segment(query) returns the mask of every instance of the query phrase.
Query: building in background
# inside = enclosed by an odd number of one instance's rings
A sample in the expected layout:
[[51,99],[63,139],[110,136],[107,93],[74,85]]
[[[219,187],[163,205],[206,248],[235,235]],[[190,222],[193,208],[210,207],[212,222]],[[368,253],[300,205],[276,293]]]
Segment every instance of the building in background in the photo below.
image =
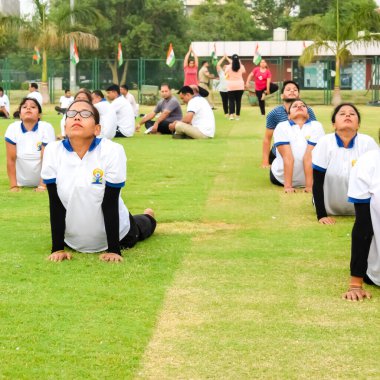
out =
[[20,1],[18,0],[0,0],[0,13],[7,15],[20,16]]

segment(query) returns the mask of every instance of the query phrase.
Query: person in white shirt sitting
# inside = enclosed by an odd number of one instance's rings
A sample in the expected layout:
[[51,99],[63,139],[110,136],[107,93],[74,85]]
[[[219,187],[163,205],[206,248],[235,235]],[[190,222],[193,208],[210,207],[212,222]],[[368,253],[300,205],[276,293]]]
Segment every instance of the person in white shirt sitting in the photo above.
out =
[[138,116],[139,106],[136,102],[135,98],[129,91],[129,89],[127,85],[121,85],[120,88],[120,92],[130,103],[134,112],[135,117],[137,117]]
[[4,91],[3,87],[0,87],[0,116],[3,116],[8,119],[11,117],[9,115],[10,111],[10,104],[8,96],[4,93]]
[[213,138],[215,134],[215,118],[211,108],[207,100],[202,95],[202,91],[206,91],[205,96],[209,93],[201,87],[197,88],[198,91],[194,92],[193,88],[189,86],[183,86],[178,92],[181,99],[187,106],[187,112],[181,121],[175,121],[169,125],[170,130],[174,131],[173,138],[183,138],[202,139]]
[[100,118],[101,131],[99,137],[104,137],[110,139],[114,138],[116,133],[117,123],[117,119],[115,111],[111,104],[104,98],[102,91],[98,90],[94,90],[92,93],[92,102],[99,112]]
[[66,110],[74,100],[74,98],[71,94],[71,93],[70,89],[65,89],[65,93],[64,96],[61,96],[59,101],[60,105],[59,107],[57,106],[56,105],[55,110],[59,113],[63,114],[67,111]]
[[25,97],[29,98],[33,98],[37,100],[41,106],[42,108],[43,103],[43,99],[41,94],[38,90],[38,86],[37,83],[33,83],[35,82],[31,83],[30,82],[29,90],[29,94]]
[[135,130],[135,119],[133,110],[131,105],[125,97],[120,94],[120,88],[117,84],[113,84],[107,88],[107,98],[112,102],[111,104],[113,108],[116,113],[117,121],[117,128],[115,137],[133,137]]

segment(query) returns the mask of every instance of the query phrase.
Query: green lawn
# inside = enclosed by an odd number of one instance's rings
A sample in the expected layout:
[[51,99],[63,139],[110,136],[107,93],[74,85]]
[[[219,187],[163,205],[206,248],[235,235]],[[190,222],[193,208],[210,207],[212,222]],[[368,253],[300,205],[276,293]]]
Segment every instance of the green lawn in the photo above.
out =
[[[380,328],[380,289],[372,289],[373,299],[362,303],[350,303],[339,299],[347,287],[352,217],[338,217],[336,226],[322,226],[317,223],[309,193],[283,194],[282,189],[269,184],[268,171],[260,168],[262,139],[265,119],[259,115],[258,109],[245,107],[240,121],[225,120],[219,107],[217,111],[217,136],[211,141],[174,140],[169,137],[138,134],[132,139],[121,139],[128,157],[128,181],[122,195],[132,213],[139,213],[146,207],[155,208],[158,221],[157,231],[151,239],[124,253],[124,262],[120,265],[100,262],[93,254],[75,254],[71,262],[53,263],[46,260],[50,247],[50,232],[47,195],[25,189],[19,194],[8,192],[4,144],[0,150],[0,379],[333,379],[380,379],[380,346],[377,341]],[[377,137],[379,109],[362,106],[362,132]],[[329,119],[332,108],[319,106],[313,109],[327,131],[331,130]],[[49,106],[44,119],[52,122],[58,132],[60,119]],[[0,135],[2,140],[8,121],[0,120]]]

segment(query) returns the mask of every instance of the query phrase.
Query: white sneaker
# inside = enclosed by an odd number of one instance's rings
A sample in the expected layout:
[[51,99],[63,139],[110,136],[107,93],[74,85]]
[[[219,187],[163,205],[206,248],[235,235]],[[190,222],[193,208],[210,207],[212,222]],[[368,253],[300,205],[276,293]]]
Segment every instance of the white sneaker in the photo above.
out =
[[229,118],[229,120],[234,120],[234,116],[231,115]]
[[143,133],[146,134],[150,134],[153,128],[153,126],[149,128]]
[[238,116],[234,119],[238,121],[239,119],[240,121],[240,117]]

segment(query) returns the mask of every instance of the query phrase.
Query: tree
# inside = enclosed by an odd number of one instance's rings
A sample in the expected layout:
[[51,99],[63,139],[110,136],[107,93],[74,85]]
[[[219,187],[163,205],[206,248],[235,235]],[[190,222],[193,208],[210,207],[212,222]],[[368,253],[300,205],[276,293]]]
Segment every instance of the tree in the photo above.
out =
[[288,29],[293,21],[293,17],[290,16],[293,9],[298,4],[298,0],[252,0],[252,15],[257,24],[263,29],[265,30],[266,39],[270,39],[272,36],[273,29],[280,27]]
[[314,1],[306,0],[299,0],[298,3],[300,9],[299,18],[305,18],[305,17],[314,15],[319,14],[324,15],[322,14],[328,13],[327,12],[329,8],[334,2],[334,0],[312,0]]
[[123,54],[127,59],[144,57],[151,58],[165,58],[169,43],[173,44],[176,55],[184,54],[188,46],[184,43],[186,39],[187,21],[183,9],[183,2],[179,0],[94,0],[80,0],[84,3],[98,10],[104,18],[104,22],[96,24],[92,31],[99,38],[100,47],[97,52],[99,56],[106,57],[106,64],[112,73],[113,83],[125,83],[127,72],[127,61],[119,69],[117,59],[117,47],[119,40],[122,44]]
[[[99,18],[97,12],[92,8],[81,5],[77,5],[73,11],[70,10],[69,4],[60,4],[59,6],[53,1],[50,9],[48,2],[43,0],[33,0],[36,11],[31,21],[26,21],[22,23],[19,33],[19,42],[21,46],[31,48],[38,47],[42,54],[41,84],[41,92],[44,98],[44,102],[48,102],[48,87],[47,82],[48,78],[47,67],[47,59],[49,51],[69,46],[71,38],[75,41],[78,46],[86,48],[95,49],[99,46],[97,37],[90,33],[88,33],[84,23],[88,23]],[[74,23],[70,22],[74,19]]]
[[[380,15],[375,11],[376,5],[373,0],[354,0],[339,2],[339,0],[335,0],[334,6],[330,6],[329,11],[324,15],[317,15],[308,17],[293,24],[291,34],[292,37],[305,40],[309,39],[313,39],[313,44],[305,49],[299,60],[300,64],[304,66],[309,64],[314,60],[316,56],[330,51],[335,57],[335,72],[333,102],[334,105],[341,103],[340,84],[340,67],[350,62],[351,57],[350,48],[362,46],[367,46],[371,44],[380,42],[380,34],[370,33],[379,30],[380,22]],[[365,32],[358,35],[359,31]]]
[[203,41],[242,41],[247,40],[260,39],[263,35],[262,31],[258,29],[252,19],[252,15],[250,10],[246,5],[243,0],[227,0],[223,5],[217,0],[207,0],[203,3],[195,8],[190,17],[189,15],[190,25],[189,34],[190,40]]

